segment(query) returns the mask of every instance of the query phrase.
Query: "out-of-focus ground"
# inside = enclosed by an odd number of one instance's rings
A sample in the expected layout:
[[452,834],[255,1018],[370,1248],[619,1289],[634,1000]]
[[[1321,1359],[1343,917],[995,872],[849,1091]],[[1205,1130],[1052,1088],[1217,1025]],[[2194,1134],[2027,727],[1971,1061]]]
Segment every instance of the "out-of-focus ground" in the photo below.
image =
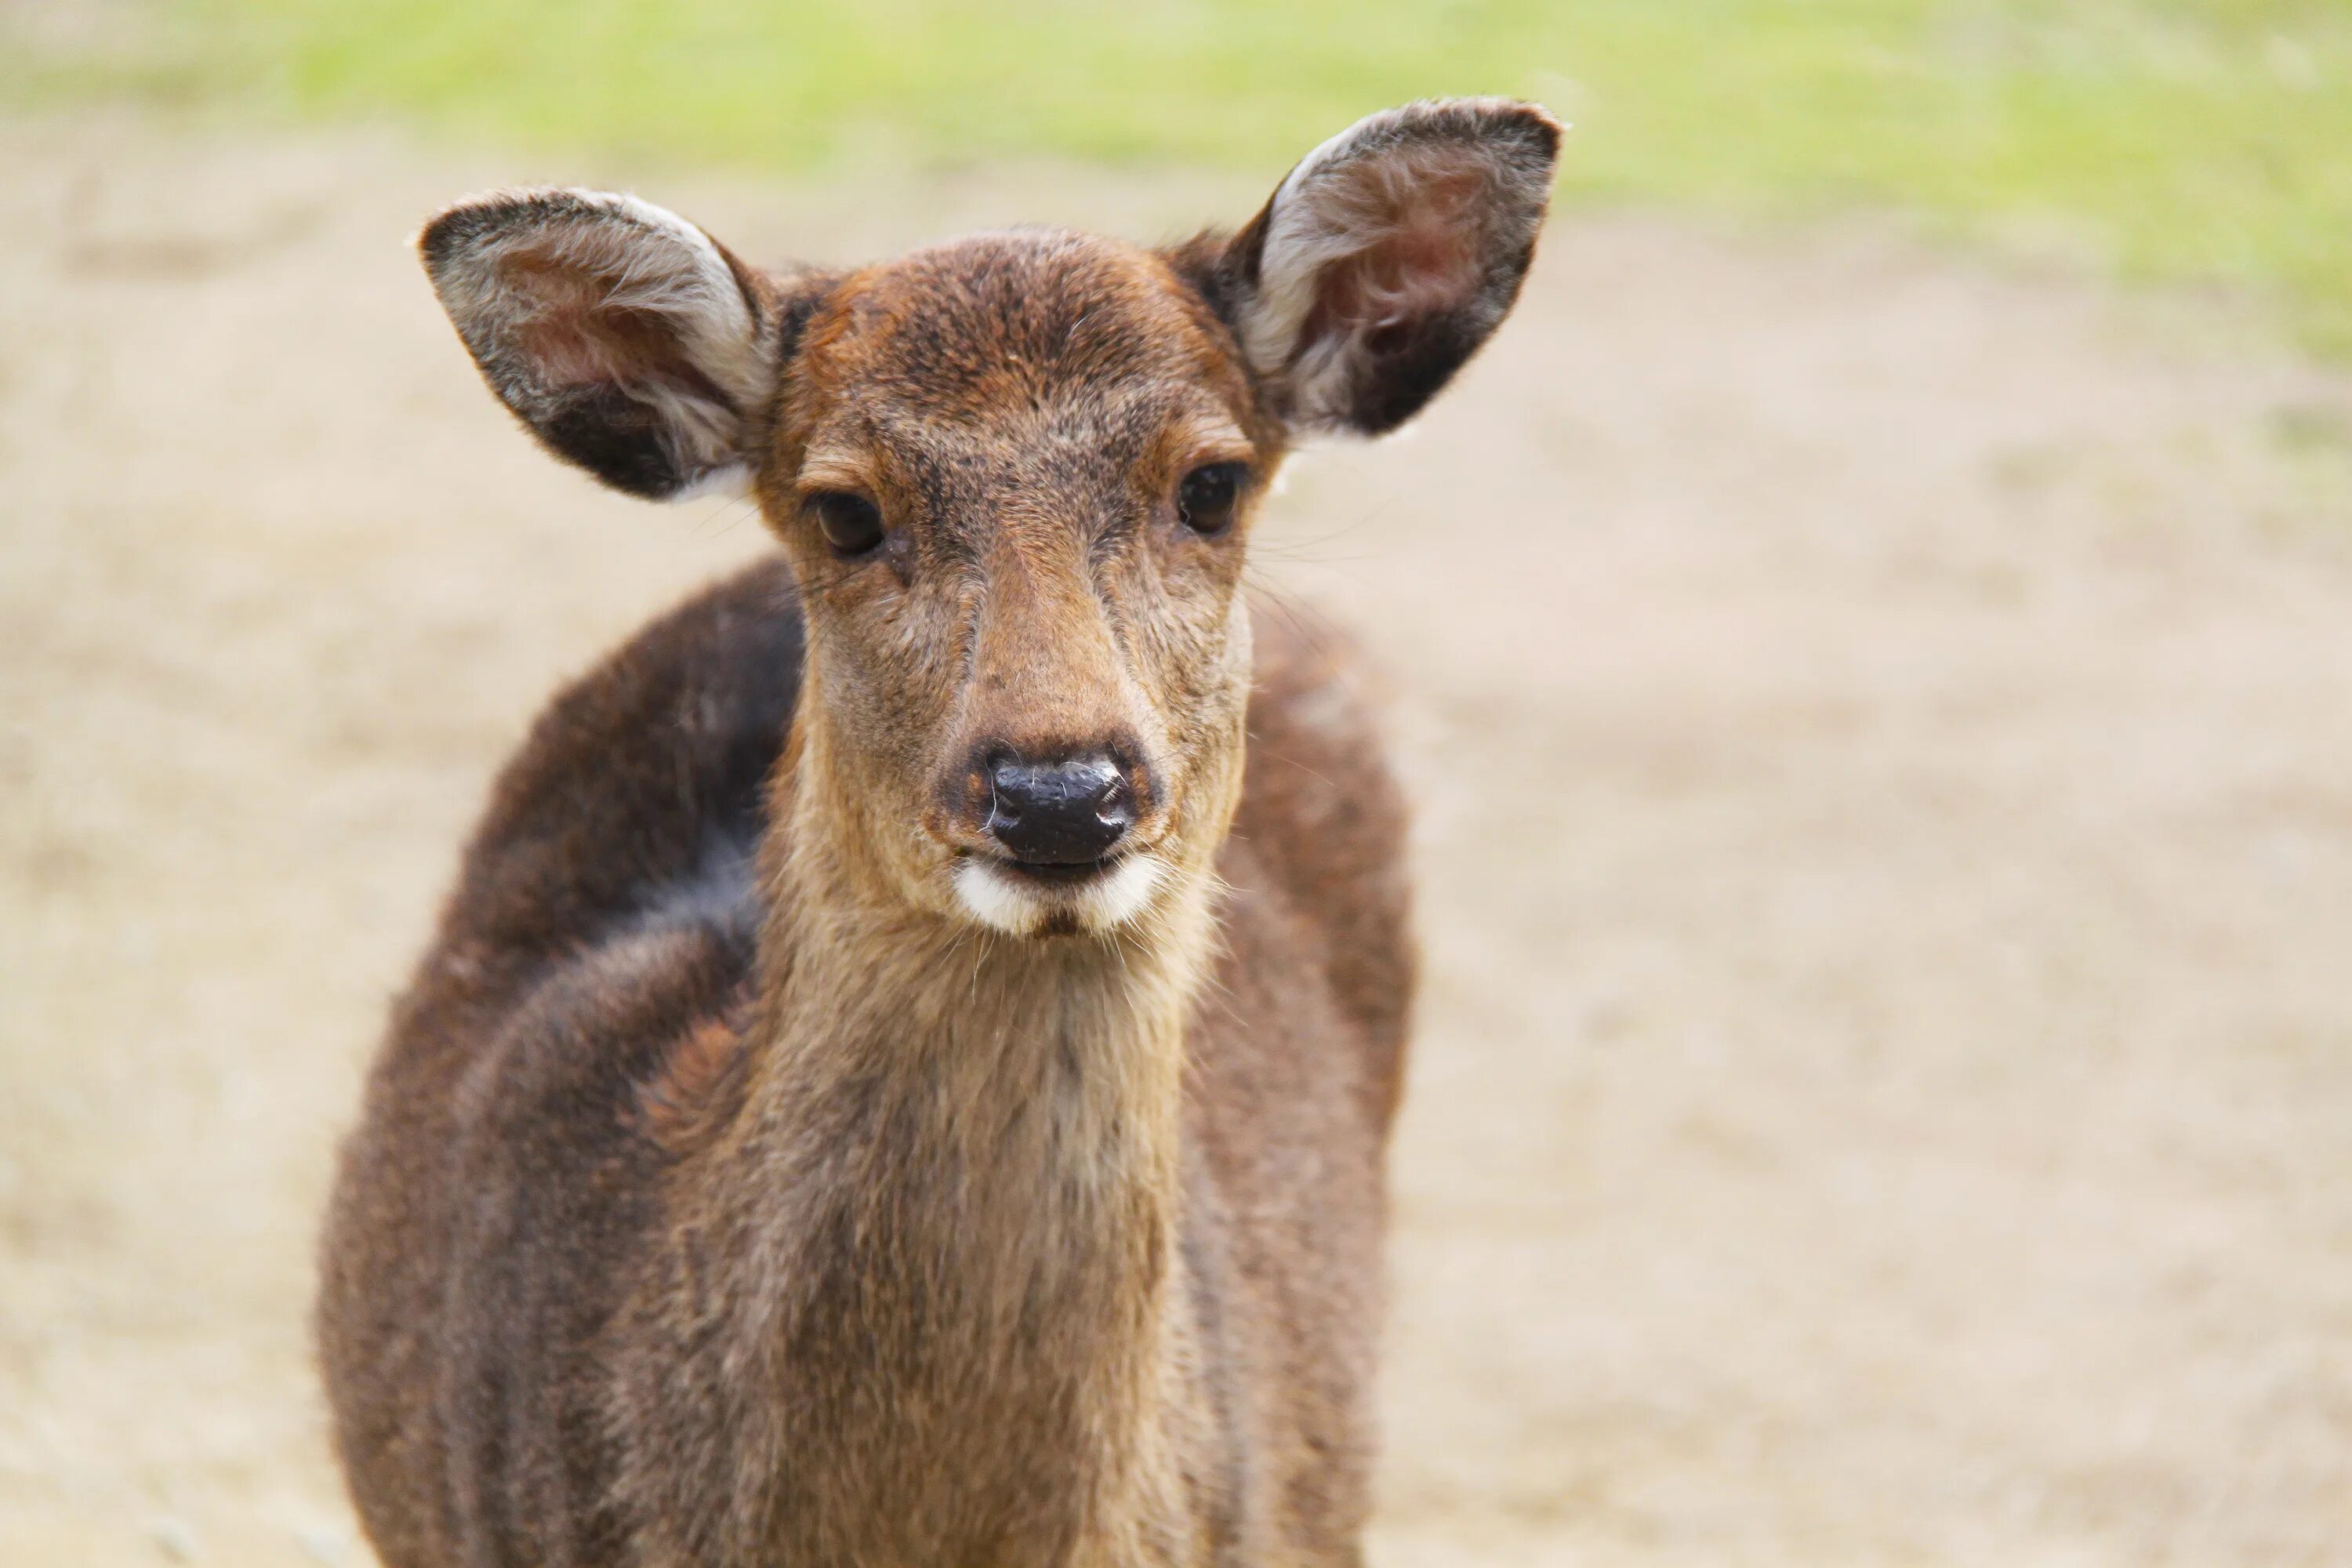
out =
[[[1579,214],[1555,225],[1516,321],[1408,440],[1302,459],[1264,538],[1260,574],[1355,625],[1393,677],[1396,745],[1418,801],[1428,987],[1400,1152],[1378,1564],[2290,1564],[2352,1562],[2352,381],[2301,365],[2227,301],[2143,299],[1949,257],[1868,225],[1796,234]],[[489,773],[547,691],[676,595],[761,547],[756,521],[717,501],[663,511],[605,496],[538,454],[483,393],[402,245],[436,204],[516,177],[632,178],[753,258],[862,258],[964,226],[1045,217],[1156,237],[1251,209],[1255,182],[1045,171],[797,187],[475,162],[362,136],[215,141],[96,113],[0,126],[0,1558],[16,1565],[363,1563],[325,1452],[303,1331],[315,1212],[385,1001],[416,947]]]

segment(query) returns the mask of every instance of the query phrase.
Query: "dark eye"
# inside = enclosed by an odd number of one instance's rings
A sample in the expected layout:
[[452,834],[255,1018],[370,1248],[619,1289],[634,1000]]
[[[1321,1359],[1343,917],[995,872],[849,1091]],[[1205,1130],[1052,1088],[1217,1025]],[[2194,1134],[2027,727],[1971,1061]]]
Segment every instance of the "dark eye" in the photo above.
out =
[[804,503],[814,515],[826,542],[835,552],[846,558],[866,554],[881,542],[884,531],[881,515],[873,501],[850,491],[814,491]]
[[1234,510],[1249,473],[1246,464],[1239,462],[1218,462],[1199,467],[1186,476],[1178,489],[1176,502],[1180,518],[1186,526],[1205,536],[1223,532],[1232,522]]

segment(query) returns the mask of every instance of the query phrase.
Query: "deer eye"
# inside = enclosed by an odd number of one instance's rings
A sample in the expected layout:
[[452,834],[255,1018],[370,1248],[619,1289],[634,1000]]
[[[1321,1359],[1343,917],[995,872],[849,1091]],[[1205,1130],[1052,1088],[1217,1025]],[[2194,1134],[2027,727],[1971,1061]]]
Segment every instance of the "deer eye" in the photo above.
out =
[[1249,473],[1246,463],[1230,461],[1207,464],[1190,471],[1179,486],[1175,503],[1183,524],[1202,535],[1213,535],[1223,532],[1232,522],[1235,507]]
[[810,494],[804,503],[814,515],[829,546],[845,559],[867,553],[882,541],[884,527],[878,509],[866,497],[848,491],[823,490]]

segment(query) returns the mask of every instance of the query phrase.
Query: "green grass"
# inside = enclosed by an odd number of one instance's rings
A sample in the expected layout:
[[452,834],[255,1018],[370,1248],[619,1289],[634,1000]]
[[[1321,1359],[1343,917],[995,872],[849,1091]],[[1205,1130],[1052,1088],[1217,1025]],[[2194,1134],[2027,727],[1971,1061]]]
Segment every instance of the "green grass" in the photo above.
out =
[[1213,162],[1273,170],[1368,109],[1433,92],[1497,91],[1542,98],[1576,123],[1563,193],[1772,213],[1890,205],[1976,233],[2055,236],[2135,276],[2220,282],[2276,295],[2316,343],[2352,353],[2352,4],[2333,0],[900,0],[825,8],[761,0],[113,0],[117,28],[0,20],[0,94],[19,102],[124,95],[241,119],[393,118],[447,133],[542,146],[593,146],[775,168],[844,167],[877,158],[959,162],[1005,154]]

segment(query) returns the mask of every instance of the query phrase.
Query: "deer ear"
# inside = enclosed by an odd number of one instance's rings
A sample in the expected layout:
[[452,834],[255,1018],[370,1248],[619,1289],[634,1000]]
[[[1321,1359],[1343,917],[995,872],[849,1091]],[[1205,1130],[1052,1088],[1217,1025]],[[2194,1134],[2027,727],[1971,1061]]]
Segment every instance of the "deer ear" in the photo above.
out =
[[774,386],[767,285],[693,225],[628,195],[543,188],[500,193],[460,204],[437,216],[420,236],[419,250],[438,298],[492,389],[548,449],[623,491],[661,500],[743,487],[749,472],[748,427]]
[[1247,358],[1294,424],[1375,436],[1415,415],[1490,335],[1517,298],[1546,209],[1562,130],[1541,108],[1505,99],[1428,100],[1371,116],[1317,149],[1290,172],[1264,209],[1229,244],[1219,268],[1227,315]]

